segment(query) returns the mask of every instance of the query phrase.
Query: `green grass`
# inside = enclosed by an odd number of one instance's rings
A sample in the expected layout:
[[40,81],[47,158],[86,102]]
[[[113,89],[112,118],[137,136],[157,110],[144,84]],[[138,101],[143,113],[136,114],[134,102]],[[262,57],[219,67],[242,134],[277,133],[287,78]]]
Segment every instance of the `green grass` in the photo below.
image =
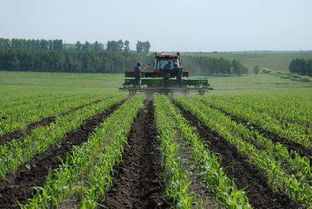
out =
[[307,87],[312,87],[312,83],[310,81],[309,83],[300,81],[295,81],[287,79],[280,78],[280,77],[276,75],[258,74],[250,74],[246,75],[238,76],[222,77],[218,77],[214,76],[208,77],[209,82],[214,89],[218,89],[245,88],[254,88],[258,89],[279,88],[284,88]]
[[[53,94],[58,94],[58,92],[66,93],[70,94],[75,93],[85,93],[100,94],[108,92],[118,92],[118,88],[122,86],[124,75],[120,74],[82,73],[58,73],[36,72],[14,72],[0,71],[0,95],[4,96],[7,95],[15,95],[13,94],[34,96],[38,94],[42,95]],[[277,75],[257,74],[259,75],[250,74],[249,75],[222,77],[212,76],[208,76],[209,83],[216,89],[230,89],[251,88],[260,89],[283,88],[308,87],[312,87],[312,82],[293,81],[288,79],[284,79]]]
[[56,87],[62,87],[77,88],[75,87],[84,88],[88,87],[95,88],[119,88],[123,80],[123,74],[92,73],[62,73],[40,72],[16,72],[0,71],[0,85],[10,85],[33,86]]
[[[209,53],[196,53],[196,55],[204,55],[219,58],[219,57],[223,57],[227,59],[235,59],[239,60],[242,64],[247,66],[250,67],[257,65],[261,68],[267,68],[272,70],[277,71],[289,72],[288,68],[290,63],[292,59],[299,58],[312,59],[312,52],[296,53],[297,52],[289,53],[269,53],[257,52],[253,53],[251,52],[245,53],[241,52],[243,53],[215,53],[217,54]],[[195,55],[195,53],[192,54]]]
[[25,95],[30,96],[43,95],[58,94],[66,94],[70,95],[74,93],[101,94],[109,92],[117,92],[123,81],[123,74],[112,74],[90,73],[59,73],[37,72],[16,72],[0,71],[0,96],[6,96],[4,95],[11,96],[15,95],[18,97]]

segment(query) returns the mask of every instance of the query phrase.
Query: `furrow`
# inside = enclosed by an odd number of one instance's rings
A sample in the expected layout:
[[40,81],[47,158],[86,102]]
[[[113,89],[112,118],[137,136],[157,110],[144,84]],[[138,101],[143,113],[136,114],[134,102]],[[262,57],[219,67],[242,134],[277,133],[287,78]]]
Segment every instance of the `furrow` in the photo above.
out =
[[163,178],[163,174],[161,164],[161,155],[158,149],[159,145],[154,119],[154,113],[153,104],[150,100],[140,112],[133,125],[128,137],[128,144],[126,147],[122,163],[116,165],[114,174],[113,187],[99,200],[100,208],[169,208],[171,204],[165,196],[165,187],[162,180]]
[[[6,134],[2,136],[0,136],[0,146],[11,141],[15,139],[19,139],[29,135],[38,127],[47,126],[56,120],[56,116],[49,116],[51,117],[47,117],[35,122],[28,124],[26,130],[17,130]],[[90,103],[75,107],[70,109],[70,110],[60,113],[59,115],[64,116],[68,114],[83,108],[91,105],[96,104],[100,102],[100,100],[97,100]]]
[[302,156],[306,156],[310,159],[310,163],[312,163],[312,148],[307,148],[300,144],[290,140],[277,134],[277,133],[272,132],[265,129],[256,124],[250,122],[238,116],[228,112],[220,108],[213,105],[208,106],[216,110],[220,111],[231,118],[233,120],[244,125],[248,128],[252,130],[256,130],[264,136],[272,140],[273,142],[282,144],[282,145],[286,146],[289,152],[296,151]]
[[89,136],[96,128],[100,124],[116,110],[123,102],[112,106],[108,109],[100,113],[85,120],[78,130],[68,132],[62,140],[60,144],[49,148],[41,154],[37,155],[30,161],[21,165],[17,171],[0,181],[0,208],[6,209],[13,208],[18,208],[17,204],[18,202],[22,203],[35,195],[36,191],[33,187],[42,187],[50,171],[57,168],[65,160],[66,156],[70,154],[73,146],[77,146],[87,141]]
[[221,164],[225,171],[228,176],[233,179],[235,183],[240,189],[245,188],[250,204],[255,208],[297,208],[298,206],[285,195],[275,192],[271,188],[268,184],[266,177],[262,175],[255,165],[251,164],[246,157],[240,154],[237,149],[234,145],[230,144],[222,137],[219,134],[203,124],[194,116],[189,112],[185,110],[182,106],[177,103],[175,103],[180,110],[184,117],[197,129],[199,134],[201,138],[205,139],[207,144],[207,148],[212,150],[216,154],[221,156]]
[[208,209],[213,208],[226,208],[223,206],[218,202],[216,197],[214,193],[208,189],[208,188],[204,183],[201,178],[200,170],[197,168],[195,160],[191,153],[193,148],[188,145],[182,140],[177,140],[178,145],[179,143],[181,162],[181,167],[185,170],[187,171],[190,181],[191,182],[188,188],[188,192],[195,195],[194,196],[193,208],[204,208]]

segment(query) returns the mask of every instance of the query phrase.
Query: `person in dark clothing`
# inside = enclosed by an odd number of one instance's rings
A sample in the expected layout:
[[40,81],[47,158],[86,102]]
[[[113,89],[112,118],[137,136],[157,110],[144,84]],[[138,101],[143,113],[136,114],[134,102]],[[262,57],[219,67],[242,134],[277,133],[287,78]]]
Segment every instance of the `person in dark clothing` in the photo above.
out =
[[165,70],[171,70],[172,65],[171,67],[171,61],[169,60],[167,64],[162,68]]
[[177,86],[180,87],[182,86],[182,76],[183,72],[181,67],[177,67],[179,66],[176,64],[174,64],[174,71],[176,76],[177,82]]
[[141,64],[142,63],[138,62],[134,69],[135,82],[135,86],[136,88],[140,88],[141,82]]

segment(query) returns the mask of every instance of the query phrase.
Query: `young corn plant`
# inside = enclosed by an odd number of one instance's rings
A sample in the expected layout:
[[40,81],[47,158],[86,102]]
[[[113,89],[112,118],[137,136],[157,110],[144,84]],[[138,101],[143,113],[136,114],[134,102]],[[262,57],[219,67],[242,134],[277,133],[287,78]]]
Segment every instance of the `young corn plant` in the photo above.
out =
[[72,155],[68,156],[64,164],[61,166],[50,175],[41,191],[37,193],[35,197],[21,208],[52,208],[59,207],[63,204],[74,199],[77,203],[77,207],[89,209],[98,207],[97,199],[102,195],[110,188],[113,182],[113,178],[111,175],[113,170],[113,166],[121,161],[124,148],[127,142],[127,135],[135,118],[143,104],[143,97],[138,96],[128,100],[120,107],[103,123],[98,126],[96,130],[86,143],[81,146],[75,147]]
[[188,145],[191,149],[192,154],[201,173],[201,177],[207,187],[212,189],[219,201],[223,203],[227,208],[251,208],[247,197],[244,191],[238,189],[233,181],[229,178],[226,175],[222,169],[217,156],[210,152],[209,152],[200,138],[194,127],[190,125],[168,98],[164,97],[159,97],[160,102],[162,105],[162,109],[166,110],[167,114],[171,114],[174,119],[175,128],[180,132],[182,139],[186,141]]
[[7,175],[16,171],[21,164],[26,162],[32,159],[35,155],[43,152],[50,146],[52,146],[60,142],[67,132],[77,129],[82,123],[86,119],[101,112],[106,109],[113,105],[118,103],[124,99],[123,95],[122,96],[114,97],[85,108],[76,111],[64,116],[57,118],[55,122],[45,127],[41,127],[37,129],[30,135],[18,140],[14,140],[10,143],[0,146],[0,179],[4,178]]
[[155,109],[156,125],[160,135],[160,149],[163,155],[163,161],[165,177],[165,182],[167,185],[166,191],[166,195],[172,199],[176,204],[176,208],[187,209],[192,208],[192,204],[194,201],[194,196],[188,192],[188,188],[191,183],[189,177],[187,173],[181,166],[181,159],[179,156],[179,145],[175,141],[176,138],[180,136],[177,133],[174,128],[175,124],[173,123],[175,122],[172,118],[168,117],[169,112],[166,109],[160,96],[156,96],[154,104],[155,105]]
[[207,107],[203,109],[193,102],[186,98],[178,98],[177,100],[184,108],[188,110],[207,126],[216,131],[224,138],[230,143],[236,146],[239,152],[248,157],[251,162],[256,165],[263,174],[268,177],[269,182],[273,189],[284,193],[291,199],[307,206],[312,205],[312,188],[308,183],[302,182],[292,175],[287,174],[281,167],[279,163],[278,163],[273,159],[264,151],[256,149],[253,145],[247,143],[241,138],[236,136],[225,126],[217,121],[223,116],[219,112]]

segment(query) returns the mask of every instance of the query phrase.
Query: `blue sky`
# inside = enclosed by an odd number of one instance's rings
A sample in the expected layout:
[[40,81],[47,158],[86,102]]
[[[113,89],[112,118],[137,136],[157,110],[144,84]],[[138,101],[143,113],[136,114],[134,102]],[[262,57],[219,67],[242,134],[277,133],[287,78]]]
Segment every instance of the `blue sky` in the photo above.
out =
[[193,0],[178,0],[174,1],[166,0],[68,0],[0,0],[0,37],[15,38],[56,39],[62,39],[67,42],[86,41],[92,42],[96,40],[103,42],[121,39],[130,41],[133,49],[137,40],[149,40],[152,45],[152,50],[163,51],[232,51],[255,50],[299,50],[312,49],[312,0]]

